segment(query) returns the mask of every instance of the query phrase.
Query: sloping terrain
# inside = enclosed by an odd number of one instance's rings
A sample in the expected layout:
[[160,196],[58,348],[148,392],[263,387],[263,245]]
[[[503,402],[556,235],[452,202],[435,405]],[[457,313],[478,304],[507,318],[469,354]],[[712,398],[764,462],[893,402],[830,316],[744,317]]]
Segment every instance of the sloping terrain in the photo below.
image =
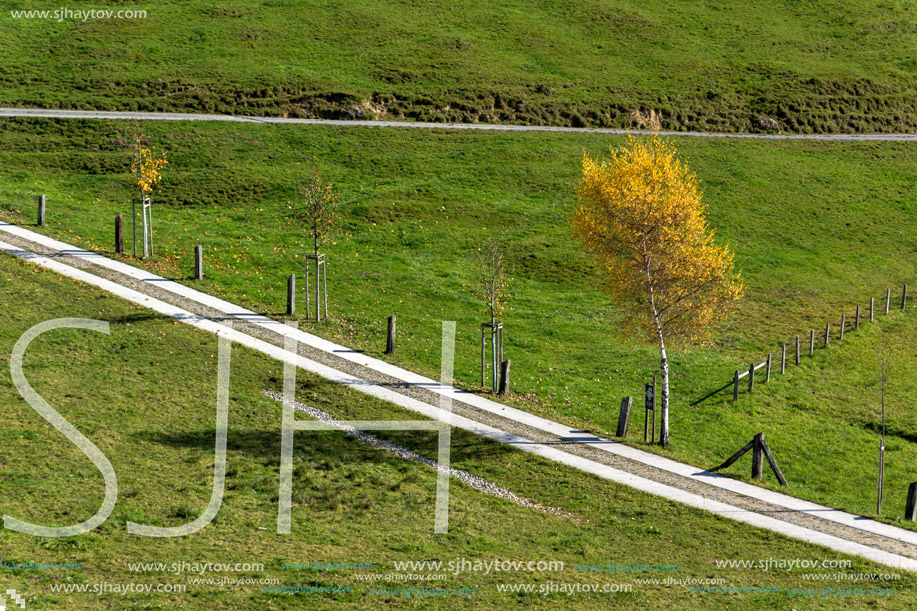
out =
[[[109,9],[146,9],[146,18],[107,19],[55,16],[53,8],[31,1],[6,2],[0,20],[0,105],[121,110],[167,110],[337,118],[409,118],[430,121],[497,122],[550,125],[631,126],[634,110],[661,112],[663,128],[679,130],[766,131],[770,118],[780,130],[805,133],[913,131],[917,126],[912,94],[917,84],[917,21],[913,2],[780,1],[767,3],[677,2],[618,0],[527,0],[463,2],[460,11],[452,2],[272,0],[258,3],[236,0],[219,2],[163,0]],[[47,18],[14,16],[21,10],[49,10]]]

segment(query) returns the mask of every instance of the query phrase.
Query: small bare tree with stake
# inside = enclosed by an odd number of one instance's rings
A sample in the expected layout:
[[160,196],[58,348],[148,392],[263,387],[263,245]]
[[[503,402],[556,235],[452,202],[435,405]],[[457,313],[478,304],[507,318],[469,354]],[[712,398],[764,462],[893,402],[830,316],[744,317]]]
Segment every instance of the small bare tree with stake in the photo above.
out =
[[324,313],[327,318],[327,287],[325,267],[325,255],[319,252],[321,247],[329,242],[339,226],[341,218],[338,209],[339,195],[334,191],[333,184],[322,177],[320,171],[316,171],[307,184],[299,189],[303,204],[297,215],[308,229],[310,237],[313,241],[314,253],[306,256],[306,273],[305,277],[306,309],[307,317],[309,310],[309,279],[308,260],[315,260],[315,280],[316,322],[321,320],[322,305],[324,305]]
[[498,368],[503,360],[503,325],[500,320],[510,297],[509,286],[511,279],[507,274],[505,256],[498,243],[490,239],[475,252],[479,266],[478,282],[473,288],[473,293],[483,301],[489,314],[490,322],[481,324],[481,386],[486,384],[486,359],[485,338],[487,330],[490,329],[492,389],[496,393],[498,382]]

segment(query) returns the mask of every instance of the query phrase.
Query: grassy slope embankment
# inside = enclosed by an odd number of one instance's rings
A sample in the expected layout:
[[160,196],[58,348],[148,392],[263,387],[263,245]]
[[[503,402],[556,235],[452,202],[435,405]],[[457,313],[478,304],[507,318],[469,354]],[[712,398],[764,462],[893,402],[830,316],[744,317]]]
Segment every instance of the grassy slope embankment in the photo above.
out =
[[[571,237],[567,223],[581,152],[600,154],[621,140],[594,135],[482,134],[259,126],[151,124],[145,126],[170,153],[171,164],[155,212],[157,255],[148,268],[190,282],[193,245],[205,244],[206,280],[194,285],[261,311],[276,314],[284,309],[286,274],[301,273],[308,240],[289,216],[299,182],[318,164],[338,183],[345,199],[345,232],[328,253],[332,320],[317,327],[302,319],[301,325],[382,358],[385,316],[397,313],[400,334],[395,363],[438,376],[439,320],[458,320],[456,379],[468,388],[478,384],[478,330],[484,312],[465,287],[476,274],[470,252],[495,231],[510,249],[515,297],[506,316],[506,355],[513,360],[513,404],[554,419],[611,436],[622,396],[639,396],[659,363],[652,347],[616,332],[619,316],[600,290],[602,279]],[[894,286],[896,299],[902,282],[915,278],[914,168],[909,144],[715,141],[679,140],[681,154],[701,176],[712,225],[733,248],[747,283],[747,296],[709,346],[674,353],[672,456],[709,468],[718,463],[763,429],[796,494],[865,514],[872,511],[879,397],[873,332],[852,333],[798,370],[732,405],[724,393],[695,408],[687,405],[728,381],[737,365],[760,359],[783,339],[838,323],[841,314]],[[7,121],[0,150],[2,218],[31,225],[37,192],[49,196],[49,233],[84,246],[111,251],[113,215],[128,211],[123,144],[130,129],[99,122]],[[913,433],[914,318],[910,314],[881,323],[896,360],[889,388],[890,447],[887,468],[887,513],[897,517],[917,456]],[[630,442],[642,445],[643,417],[634,417]],[[747,474],[747,464],[730,471]]]
[[776,118],[786,131],[813,132],[913,131],[917,126],[912,94],[917,83],[915,4],[911,0],[854,3],[845,1],[744,3],[613,0],[467,1],[457,11],[453,2],[356,1],[348,3],[294,0],[201,2],[172,0],[106,7],[112,9],[146,9],[145,19],[16,19],[10,10],[57,8],[28,1],[4,3],[0,32],[0,105],[71,108],[160,110],[324,117],[384,116],[432,121],[511,122],[530,124],[629,126],[632,111],[639,107],[661,111],[665,128],[728,131],[757,130],[760,116]]
[[[645,495],[458,431],[453,434],[452,464],[486,477],[540,503],[564,509],[570,517],[552,516],[480,494],[454,481],[451,487],[449,535],[432,534],[434,479],[432,470],[401,460],[335,433],[296,433],[292,535],[275,534],[280,443],[280,408],[259,391],[281,387],[282,366],[261,355],[235,345],[232,355],[226,493],[216,521],[196,534],[171,539],[145,538],[126,534],[126,521],[176,527],[197,517],[211,496],[217,339],[88,287],[2,255],[0,259],[0,354],[9,354],[17,338],[34,324],[60,316],[109,320],[111,335],[62,329],[38,337],[26,353],[24,372],[34,389],[107,454],[118,476],[119,501],[109,520],[90,534],[69,539],[42,539],[0,529],[0,546],[5,563],[83,563],[83,569],[32,571],[1,569],[3,584],[27,597],[29,609],[177,608],[222,609],[365,608],[382,602],[393,608],[529,608],[536,603],[588,609],[656,606],[722,608],[790,608],[798,603],[785,590],[813,586],[796,570],[764,573],[745,569],[716,569],[715,560],[741,558],[839,558],[836,554]],[[6,371],[0,377],[0,496],[5,514],[43,525],[63,525],[85,520],[95,512],[104,494],[102,479],[91,463],[21,399]],[[678,564],[678,571],[661,576],[683,579],[722,578],[728,586],[766,585],[782,592],[723,596],[693,593],[685,586],[636,586],[631,594],[504,594],[495,589],[499,583],[633,583],[632,576],[577,572],[575,564],[605,564]],[[285,586],[352,586],[350,593],[281,595],[261,592],[259,585],[190,585],[184,594],[63,594],[50,591],[51,584],[164,584],[185,584],[201,575],[130,572],[127,563],[264,563],[263,572],[207,573],[205,579],[276,578]],[[564,571],[547,573],[462,573],[434,583],[360,582],[355,573],[391,573],[394,560],[564,560]],[[300,374],[297,397],[345,419],[405,419],[413,415],[306,374]],[[898,609],[917,603],[913,579],[905,574],[891,596],[846,598],[847,607]],[[371,587],[476,588],[474,596],[435,598],[372,595]],[[283,562],[373,563],[373,571],[291,571],[280,568]],[[435,457],[433,435],[406,433],[393,436],[398,442]],[[807,609],[833,609],[836,599],[806,596]],[[850,572],[888,572],[884,568],[854,558]]]

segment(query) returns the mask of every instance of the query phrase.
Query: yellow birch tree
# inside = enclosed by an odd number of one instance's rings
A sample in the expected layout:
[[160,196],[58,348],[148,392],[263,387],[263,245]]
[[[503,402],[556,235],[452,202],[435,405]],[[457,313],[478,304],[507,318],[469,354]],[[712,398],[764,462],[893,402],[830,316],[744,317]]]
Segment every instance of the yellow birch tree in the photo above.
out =
[[669,365],[665,343],[701,341],[712,326],[728,312],[727,305],[741,298],[743,287],[740,276],[733,268],[733,256],[728,247],[714,243],[714,231],[708,228],[705,208],[695,175],[678,159],[673,145],[657,135],[645,140],[629,137],[624,146],[611,152],[610,158],[601,161],[584,156],[576,209],[571,220],[575,235],[598,260],[607,279],[607,289],[617,304],[625,309],[629,326],[657,343],[661,362],[661,444],[669,445]]

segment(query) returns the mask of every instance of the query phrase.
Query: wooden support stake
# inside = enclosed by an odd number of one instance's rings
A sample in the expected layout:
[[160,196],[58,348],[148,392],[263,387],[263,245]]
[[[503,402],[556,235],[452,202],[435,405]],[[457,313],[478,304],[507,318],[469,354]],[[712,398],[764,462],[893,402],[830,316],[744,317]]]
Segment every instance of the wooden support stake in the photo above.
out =
[[765,456],[766,457],[771,468],[781,485],[788,486],[788,484],[777,464],[771,452],[769,447],[764,439],[763,433],[760,434],[761,445]]
[[295,297],[296,293],[295,284],[296,278],[295,274],[288,275],[287,284],[287,306],[286,313],[289,317],[295,315]]
[[396,316],[393,314],[388,317],[387,322],[387,336],[385,354],[394,354],[396,345]]
[[46,217],[46,195],[40,195],[38,199],[37,226],[44,226]]
[[781,348],[781,375],[785,374],[786,364],[786,344],[784,343]]
[[766,368],[766,377],[765,381],[766,383],[770,381],[771,371],[772,359],[772,355],[768,353]]
[[874,323],[874,308],[875,310],[874,298],[870,297],[870,308],[869,319],[870,323]]
[[884,494],[884,473],[885,453],[884,438],[880,438],[879,462],[878,477],[877,504],[877,515],[882,515],[882,505]]
[[742,448],[720,465],[709,470],[712,472],[718,471],[724,469],[728,467],[734,463],[746,453],[755,446],[755,439],[749,442]]
[[616,435],[618,437],[625,437],[627,432],[632,401],[632,397],[625,397],[622,401],[619,413]]
[[737,401],[739,392],[739,370],[735,370],[734,378],[733,401]]
[[846,323],[846,314],[842,313],[841,323],[840,326],[839,341],[843,340]]
[[798,335],[795,335],[795,365],[800,365],[800,339]]
[[749,371],[748,375],[749,379],[749,393],[752,393],[754,388],[754,380],[755,366],[752,362],[749,367]]
[[815,332],[813,328],[810,331],[810,357],[814,355],[815,336]]
[[123,241],[123,214],[118,214],[115,218],[115,252],[118,254],[123,254],[124,250]]
[[886,294],[886,299],[885,314],[888,315],[890,307],[890,302],[891,290],[892,289],[888,288]]
[[824,347],[827,348],[829,344],[830,334],[830,323],[826,323],[825,336],[824,343]]
[[498,392],[499,395],[507,395],[509,390],[509,382],[511,360],[502,360],[500,368],[500,380]]
[[195,280],[203,280],[203,266],[202,245],[197,245],[194,250],[195,264]]
[[902,297],[901,302],[901,310],[905,310],[907,294],[908,285],[905,283],[903,287]]
[[905,515],[905,520],[912,521],[917,521],[917,482],[912,482],[909,486],[907,497]]
[[860,321],[860,306],[858,305],[857,304],[856,308],[854,329],[857,330],[859,329]]
[[755,435],[753,442],[752,471],[752,479],[763,480],[763,432]]

